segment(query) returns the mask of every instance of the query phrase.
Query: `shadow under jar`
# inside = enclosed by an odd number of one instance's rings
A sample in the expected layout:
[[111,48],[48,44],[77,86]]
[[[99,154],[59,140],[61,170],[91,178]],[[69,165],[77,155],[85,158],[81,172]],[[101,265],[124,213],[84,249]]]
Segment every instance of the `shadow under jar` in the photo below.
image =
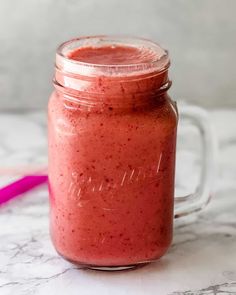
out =
[[178,116],[175,105],[166,92],[171,84],[168,78],[169,57],[167,52],[158,45],[150,41],[137,38],[96,36],[75,39],[64,43],[58,48],[56,56],[56,66],[54,82],[55,90],[51,96],[49,103],[49,164],[50,222],[51,236],[56,249],[64,258],[77,264],[96,269],[125,269],[156,260],[166,252],[172,240],[176,138]]

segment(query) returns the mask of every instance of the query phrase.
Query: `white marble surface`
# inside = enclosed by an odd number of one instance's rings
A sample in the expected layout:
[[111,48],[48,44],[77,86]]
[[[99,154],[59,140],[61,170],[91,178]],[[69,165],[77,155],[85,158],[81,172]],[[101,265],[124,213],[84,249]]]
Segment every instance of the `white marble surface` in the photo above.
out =
[[[98,294],[141,295],[145,294],[154,295],[169,295],[236,294],[236,150],[236,111],[211,111],[210,116],[216,128],[220,150],[218,157],[218,177],[215,185],[211,203],[198,217],[194,222],[189,222],[175,228],[173,244],[169,251],[160,261],[136,270],[123,272],[109,273],[78,269],[58,256],[50,242],[48,230],[48,212],[47,191],[45,186],[32,191],[21,197],[8,203],[0,208],[0,295],[39,295],[78,294],[89,295]],[[4,114],[0,114],[0,162],[1,184],[7,183],[17,176],[5,174],[20,172],[15,168],[22,170],[38,166],[44,166],[46,162],[46,144],[45,117],[44,113]],[[198,160],[193,160],[188,168],[197,170]]]

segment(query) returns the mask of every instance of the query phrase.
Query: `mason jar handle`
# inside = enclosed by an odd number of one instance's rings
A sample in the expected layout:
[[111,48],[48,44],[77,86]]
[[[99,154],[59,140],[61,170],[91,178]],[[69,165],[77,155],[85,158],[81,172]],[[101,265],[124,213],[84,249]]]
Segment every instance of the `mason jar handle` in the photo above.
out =
[[200,107],[185,105],[181,107],[179,112],[180,118],[183,118],[192,123],[200,132],[200,138],[202,146],[202,159],[200,177],[200,181],[194,193],[184,196],[175,198],[175,205],[174,214],[175,218],[178,218],[200,210],[209,202],[210,198],[211,188],[213,177],[213,168],[215,153],[215,143],[210,120],[208,115],[206,111]]

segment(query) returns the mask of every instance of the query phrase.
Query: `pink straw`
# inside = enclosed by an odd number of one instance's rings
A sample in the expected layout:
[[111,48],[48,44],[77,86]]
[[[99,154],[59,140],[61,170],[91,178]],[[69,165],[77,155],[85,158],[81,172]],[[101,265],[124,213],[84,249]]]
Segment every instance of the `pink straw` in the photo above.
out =
[[28,175],[0,189],[0,205],[24,193],[39,185],[44,183],[48,181],[48,176],[46,175]]

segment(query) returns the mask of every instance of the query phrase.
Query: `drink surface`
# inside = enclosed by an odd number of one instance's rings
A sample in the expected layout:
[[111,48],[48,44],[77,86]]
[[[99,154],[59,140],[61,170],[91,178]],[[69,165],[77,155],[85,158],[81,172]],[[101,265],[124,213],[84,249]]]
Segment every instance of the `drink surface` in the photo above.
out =
[[128,46],[124,46],[118,45],[120,46],[113,46],[91,47],[87,47],[79,48],[70,52],[67,56],[71,59],[77,61],[81,62],[94,64],[99,65],[125,65],[130,64],[128,65],[136,64],[152,62],[156,60],[158,56],[155,52],[149,49],[145,48],[140,48]]

